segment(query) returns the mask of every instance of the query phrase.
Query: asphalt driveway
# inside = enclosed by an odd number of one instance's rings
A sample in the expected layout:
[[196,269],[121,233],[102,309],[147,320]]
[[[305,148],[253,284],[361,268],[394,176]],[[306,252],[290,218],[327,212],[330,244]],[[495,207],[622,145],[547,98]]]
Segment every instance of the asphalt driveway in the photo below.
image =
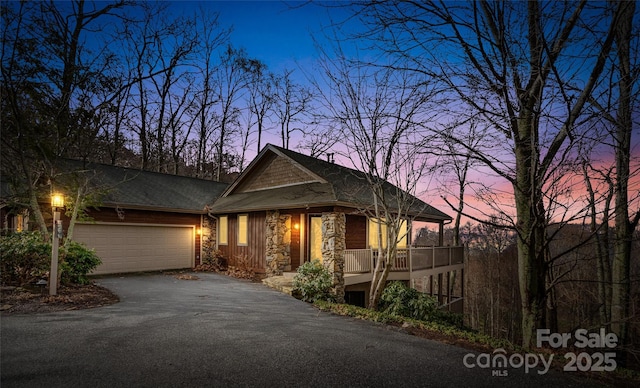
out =
[[469,350],[415,337],[385,326],[320,312],[310,305],[256,283],[251,283],[215,274],[197,274],[200,280],[181,280],[169,275],[151,275],[104,278],[97,282],[120,295],[121,303],[96,309],[21,316],[1,316],[1,387],[211,387],[234,386],[265,387],[387,387],[410,386],[416,387],[515,386],[584,386],[588,382],[566,373],[552,372],[540,376],[535,370],[524,374],[524,368],[510,369],[507,377],[492,376],[491,368],[466,368],[462,360]]

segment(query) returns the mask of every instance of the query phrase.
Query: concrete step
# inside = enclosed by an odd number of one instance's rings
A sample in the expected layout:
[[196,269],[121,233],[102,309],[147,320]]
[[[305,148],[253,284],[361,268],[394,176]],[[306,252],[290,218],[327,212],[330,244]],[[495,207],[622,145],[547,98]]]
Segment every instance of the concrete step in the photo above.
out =
[[293,294],[292,293],[292,284],[293,278],[285,276],[272,276],[274,277],[269,277],[262,280],[262,283],[267,286],[289,295]]

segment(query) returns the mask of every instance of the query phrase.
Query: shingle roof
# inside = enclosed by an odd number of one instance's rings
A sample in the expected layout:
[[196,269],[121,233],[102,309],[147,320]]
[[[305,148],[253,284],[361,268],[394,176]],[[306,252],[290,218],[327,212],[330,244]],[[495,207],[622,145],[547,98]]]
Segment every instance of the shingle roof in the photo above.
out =
[[94,189],[104,190],[104,194],[101,198],[101,204],[105,206],[117,206],[129,208],[195,213],[205,213],[206,206],[211,203],[222,194],[228,185],[224,183],[182,176],[145,171],[109,165],[93,163],[84,163],[80,161],[66,159],[57,164],[61,172],[57,179],[64,181],[86,177],[90,178],[90,186]]
[[[364,173],[353,169],[269,144],[268,144],[244,172],[211,207],[212,211],[217,213],[226,212],[234,212],[246,210],[256,210],[277,209],[316,206],[341,206],[357,208],[369,207],[372,203],[372,194]],[[235,193],[233,189],[238,186],[241,181],[251,174],[251,170],[270,152],[289,159],[324,181],[251,192]],[[434,220],[451,220],[451,217],[413,196],[409,195],[408,200],[411,204],[408,214],[418,218]],[[388,203],[392,204],[399,191],[397,187],[385,181],[383,185]],[[393,209],[393,205],[388,206]]]

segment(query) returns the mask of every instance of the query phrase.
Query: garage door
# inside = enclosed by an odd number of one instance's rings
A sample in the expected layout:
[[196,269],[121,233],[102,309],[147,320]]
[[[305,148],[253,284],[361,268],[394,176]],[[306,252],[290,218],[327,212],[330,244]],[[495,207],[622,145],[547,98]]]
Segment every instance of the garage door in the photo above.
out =
[[193,227],[156,225],[106,224],[76,224],[73,239],[95,249],[103,263],[91,274],[102,274],[145,271],[153,271],[170,269],[191,268],[194,263],[194,242]]

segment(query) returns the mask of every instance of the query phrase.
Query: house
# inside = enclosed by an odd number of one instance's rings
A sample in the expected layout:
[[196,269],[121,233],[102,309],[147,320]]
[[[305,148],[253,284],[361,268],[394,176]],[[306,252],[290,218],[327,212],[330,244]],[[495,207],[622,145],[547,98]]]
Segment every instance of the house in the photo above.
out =
[[[54,189],[58,188],[66,194],[67,202],[73,199],[76,188],[82,187],[87,197],[96,205],[87,207],[85,216],[78,219],[73,230],[69,229],[69,213],[63,213],[62,217],[65,233],[72,233],[72,239],[95,249],[103,262],[92,274],[103,274],[192,268],[200,263],[203,252],[213,251],[215,242],[202,238],[202,230],[210,227],[205,207],[226,190],[227,184],[205,180],[94,163],[87,163],[66,159],[58,161],[53,182]],[[27,229],[28,217],[21,210],[3,206],[3,228],[18,230]],[[42,204],[41,208],[46,219],[51,220],[51,209],[48,204]],[[12,194],[7,183],[3,189],[3,198],[8,198]]]
[[[209,207],[209,214],[217,220],[217,247],[230,263],[241,261],[266,276],[278,276],[295,271],[303,262],[318,259],[327,264],[334,275],[334,282],[339,285],[338,293],[344,292],[347,299],[353,301],[365,301],[368,295],[377,248],[377,239],[373,238],[375,221],[366,215],[372,201],[372,194],[362,172],[268,144],[234,182]],[[404,280],[408,282],[426,284],[430,292],[446,298],[443,303],[453,302],[449,275],[463,270],[463,252],[461,247],[412,247],[409,232],[405,241],[399,245],[398,257],[393,265],[389,280]],[[437,225],[442,234],[443,225],[451,221],[451,217],[418,199],[410,196],[411,205],[407,213],[409,223],[419,221]],[[386,197],[393,197],[399,190],[385,181]],[[448,291],[443,290],[445,283]]]
[[[71,237],[96,250],[103,262],[93,273],[100,274],[162,270],[194,267],[218,250],[230,265],[242,264],[265,277],[291,276],[298,267],[308,261],[319,259],[328,266],[333,275],[337,293],[356,305],[367,300],[377,254],[376,220],[369,216],[373,196],[362,172],[268,144],[231,185],[211,181],[100,164],[66,160],[59,165],[56,182],[64,182],[65,187],[86,187],[97,199],[97,207],[88,207],[85,221],[77,221]],[[462,247],[415,247],[410,240],[412,222],[425,222],[438,226],[441,246],[443,225],[451,221],[451,217],[413,196],[409,196],[410,206],[407,212],[407,237],[398,244],[398,254],[388,279],[405,281],[417,288],[438,296],[442,305],[461,306],[462,288],[463,255]],[[393,198],[403,192],[388,182],[383,183],[387,198]],[[69,219],[62,219],[67,227]]]

